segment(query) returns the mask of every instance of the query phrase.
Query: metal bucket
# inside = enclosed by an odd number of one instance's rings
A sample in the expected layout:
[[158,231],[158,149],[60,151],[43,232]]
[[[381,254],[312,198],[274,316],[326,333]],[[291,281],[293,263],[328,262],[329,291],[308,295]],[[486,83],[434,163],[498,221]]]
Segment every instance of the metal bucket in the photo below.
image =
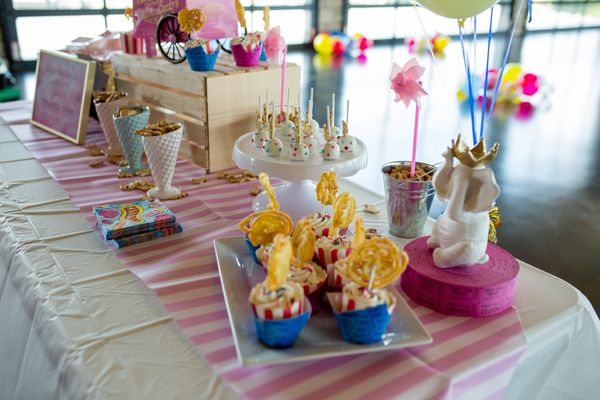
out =
[[[396,161],[384,164],[382,168],[385,190],[390,231],[392,235],[404,238],[412,238],[421,236],[435,193],[431,180],[427,181],[408,181],[395,178],[388,175],[392,168],[398,166],[406,166],[410,168],[410,161]],[[434,165],[417,162],[416,164],[427,171],[427,174],[433,174],[437,168]]]

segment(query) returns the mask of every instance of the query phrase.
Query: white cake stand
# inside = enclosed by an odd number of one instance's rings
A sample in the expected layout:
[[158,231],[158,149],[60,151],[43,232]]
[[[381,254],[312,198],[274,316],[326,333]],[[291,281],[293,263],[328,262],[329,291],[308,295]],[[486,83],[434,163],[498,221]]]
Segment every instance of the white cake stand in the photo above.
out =
[[[319,154],[310,154],[308,161],[290,161],[287,156],[289,144],[284,142],[284,150],[280,157],[270,157],[265,155],[262,149],[254,147],[251,140],[253,132],[240,136],[235,143],[232,155],[233,160],[239,168],[246,169],[256,174],[263,172],[286,181],[284,184],[273,186],[282,210],[287,213],[296,221],[301,218],[321,210],[322,206],[317,200],[313,181],[318,181],[323,172],[334,170],[339,177],[350,177],[367,166],[367,156],[365,143],[356,138],[357,146],[353,153],[342,153],[339,160],[325,162]],[[268,203],[268,196],[263,192],[257,196],[253,204],[253,211],[265,210]],[[322,137],[316,139],[322,141]]]

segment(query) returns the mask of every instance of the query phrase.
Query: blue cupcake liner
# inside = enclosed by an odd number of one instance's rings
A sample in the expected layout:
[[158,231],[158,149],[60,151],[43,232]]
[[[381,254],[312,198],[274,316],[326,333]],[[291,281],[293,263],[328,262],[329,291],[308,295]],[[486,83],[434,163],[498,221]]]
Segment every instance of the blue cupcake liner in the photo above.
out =
[[261,264],[257,257],[256,252],[260,246],[254,246],[250,240],[247,236],[244,236],[244,239],[249,250],[254,261],[255,262],[260,265],[262,265]]
[[305,309],[303,314],[292,318],[276,320],[261,320],[254,316],[255,322],[255,327],[258,338],[262,343],[271,348],[275,348],[279,349],[288,348],[292,346],[303,328],[311,317],[311,310],[310,303],[306,299],[304,303]]
[[378,342],[384,334],[391,319],[391,316],[385,303],[374,307],[362,310],[342,312],[338,312],[332,304],[334,311],[334,316],[338,325],[339,330],[343,340],[349,343],[358,344],[370,344]]
[[184,51],[188,60],[190,67],[193,71],[212,71],[213,69],[219,53],[219,49],[210,54],[207,54],[202,46],[197,46],[190,48],[185,48]]

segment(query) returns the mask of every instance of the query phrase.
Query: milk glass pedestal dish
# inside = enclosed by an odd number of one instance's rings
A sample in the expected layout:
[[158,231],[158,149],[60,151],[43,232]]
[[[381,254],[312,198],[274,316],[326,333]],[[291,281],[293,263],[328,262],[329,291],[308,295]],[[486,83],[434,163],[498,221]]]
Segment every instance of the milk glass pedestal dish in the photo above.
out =
[[[270,157],[264,154],[263,150],[254,146],[251,140],[253,132],[243,135],[235,142],[232,157],[237,166],[257,174],[263,172],[286,181],[279,185],[274,186],[277,198],[281,205],[282,210],[296,220],[321,210],[322,206],[316,199],[314,181],[318,181],[323,172],[334,170],[338,177],[350,177],[367,166],[367,156],[365,144],[357,138],[357,145],[353,153],[343,153],[338,160],[330,161],[324,161],[320,154],[310,154],[307,161],[289,161],[287,153],[288,143],[284,143],[284,150],[280,157]],[[253,204],[253,211],[265,210],[269,200],[266,193],[261,193],[256,198]],[[322,134],[315,138],[321,145],[324,141]]]

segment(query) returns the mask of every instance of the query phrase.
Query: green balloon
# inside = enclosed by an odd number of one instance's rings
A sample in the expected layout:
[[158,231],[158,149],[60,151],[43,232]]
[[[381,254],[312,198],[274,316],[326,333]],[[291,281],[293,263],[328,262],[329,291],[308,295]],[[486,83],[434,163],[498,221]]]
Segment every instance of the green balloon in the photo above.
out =
[[439,15],[450,18],[460,19],[472,17],[487,9],[497,2],[499,0],[415,0],[428,9]]

